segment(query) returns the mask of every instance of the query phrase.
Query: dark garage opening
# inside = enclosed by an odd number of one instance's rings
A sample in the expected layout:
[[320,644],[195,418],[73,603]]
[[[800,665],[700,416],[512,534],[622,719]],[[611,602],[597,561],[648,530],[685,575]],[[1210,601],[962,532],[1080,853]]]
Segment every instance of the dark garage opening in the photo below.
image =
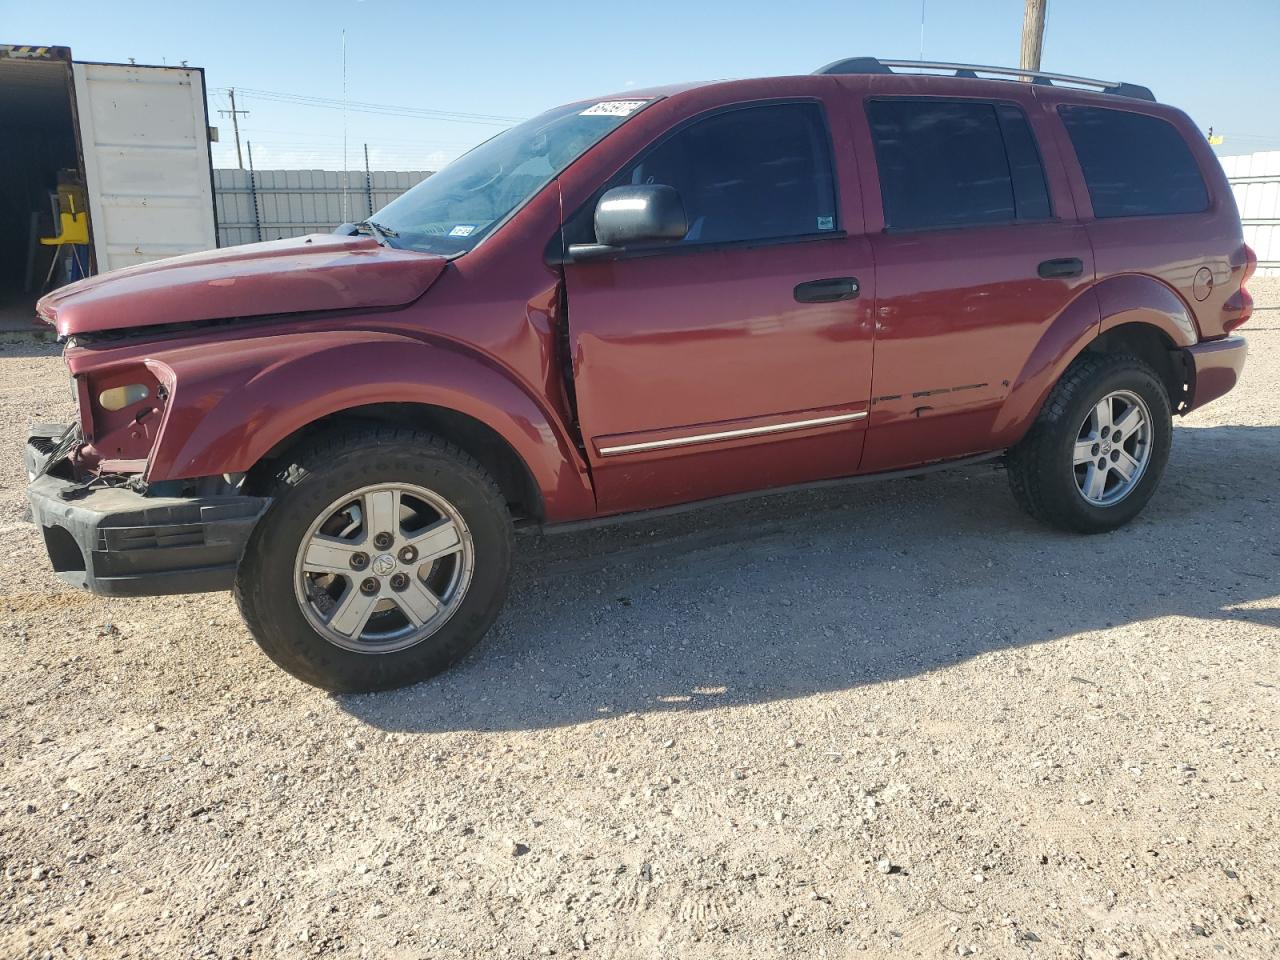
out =
[[[38,238],[58,236],[57,197],[60,170],[66,182],[82,182],[75,128],[71,66],[69,62],[0,58],[0,330],[30,329],[34,322],[34,305],[39,296],[67,280],[63,267],[66,255],[46,283],[59,247],[41,245]],[[80,261],[88,273],[88,246],[75,246]]]

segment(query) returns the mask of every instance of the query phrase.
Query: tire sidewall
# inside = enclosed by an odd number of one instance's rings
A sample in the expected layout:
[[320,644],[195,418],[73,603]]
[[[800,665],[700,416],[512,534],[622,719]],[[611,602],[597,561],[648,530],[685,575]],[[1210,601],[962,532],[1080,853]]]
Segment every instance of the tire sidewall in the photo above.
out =
[[[304,681],[331,691],[367,691],[403,686],[441,672],[470,650],[493,624],[505,598],[510,567],[511,537],[510,520],[495,498],[486,477],[455,458],[432,450],[396,450],[384,445],[367,444],[346,449],[321,466],[306,468],[283,489],[253,533],[237,578],[237,594],[259,644],[273,661]],[[451,503],[464,518],[475,549],[475,563],[467,593],[458,608],[437,632],[406,650],[379,654],[348,651],[328,641],[314,629],[297,602],[294,580],[297,549],[316,518],[341,497],[361,487],[390,482],[411,483],[433,491]]]
[[[1106,366],[1082,384],[1065,406],[1063,417],[1046,461],[1049,476],[1044,479],[1053,487],[1052,495],[1058,498],[1078,529],[1098,532],[1114,529],[1130,521],[1143,509],[1158,487],[1170,453],[1172,438],[1172,420],[1170,404],[1164,386],[1152,371],[1143,366]],[[1120,501],[1107,507],[1092,504],[1085,500],[1076,483],[1074,471],[1074,448],[1077,432],[1092,408],[1104,397],[1119,390],[1128,390],[1140,396],[1149,411],[1152,442],[1150,459],[1136,487]]]

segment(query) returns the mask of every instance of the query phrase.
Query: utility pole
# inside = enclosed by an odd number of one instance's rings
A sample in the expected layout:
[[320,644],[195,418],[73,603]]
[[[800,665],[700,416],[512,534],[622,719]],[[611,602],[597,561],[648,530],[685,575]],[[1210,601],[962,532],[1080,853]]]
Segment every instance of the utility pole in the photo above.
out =
[[241,150],[240,136],[238,126],[238,115],[242,114],[248,115],[250,111],[236,109],[235,92],[234,88],[230,88],[229,92],[230,104],[230,110],[219,110],[220,115],[228,115],[232,118],[237,154],[238,167],[243,171],[244,165]]
[[1020,52],[1020,69],[1032,71],[1040,71],[1046,11],[1048,0],[1026,0]]
[[[374,210],[374,174],[369,173],[369,145],[365,144],[365,200],[369,201],[369,215],[372,216],[379,211]],[[1212,133],[1214,128],[1210,127],[1207,132]]]

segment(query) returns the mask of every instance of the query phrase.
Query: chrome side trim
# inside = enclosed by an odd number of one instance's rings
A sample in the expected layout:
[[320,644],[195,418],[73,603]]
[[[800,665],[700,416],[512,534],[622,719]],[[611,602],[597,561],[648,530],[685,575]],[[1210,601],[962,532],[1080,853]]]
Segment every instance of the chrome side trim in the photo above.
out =
[[730,439],[792,431],[833,424],[861,420],[868,416],[867,410],[849,413],[776,424],[659,440],[605,447],[600,448],[600,455],[604,456],[706,443]]

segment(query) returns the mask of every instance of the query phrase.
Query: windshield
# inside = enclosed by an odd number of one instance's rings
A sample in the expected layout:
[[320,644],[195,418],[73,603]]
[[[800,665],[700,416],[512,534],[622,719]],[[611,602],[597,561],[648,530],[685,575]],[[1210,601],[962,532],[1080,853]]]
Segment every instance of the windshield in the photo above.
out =
[[467,251],[589,148],[651,101],[641,99],[604,101],[556,108],[495,136],[435,173],[377,212],[371,220],[395,238],[394,246],[433,253],[455,254]]

